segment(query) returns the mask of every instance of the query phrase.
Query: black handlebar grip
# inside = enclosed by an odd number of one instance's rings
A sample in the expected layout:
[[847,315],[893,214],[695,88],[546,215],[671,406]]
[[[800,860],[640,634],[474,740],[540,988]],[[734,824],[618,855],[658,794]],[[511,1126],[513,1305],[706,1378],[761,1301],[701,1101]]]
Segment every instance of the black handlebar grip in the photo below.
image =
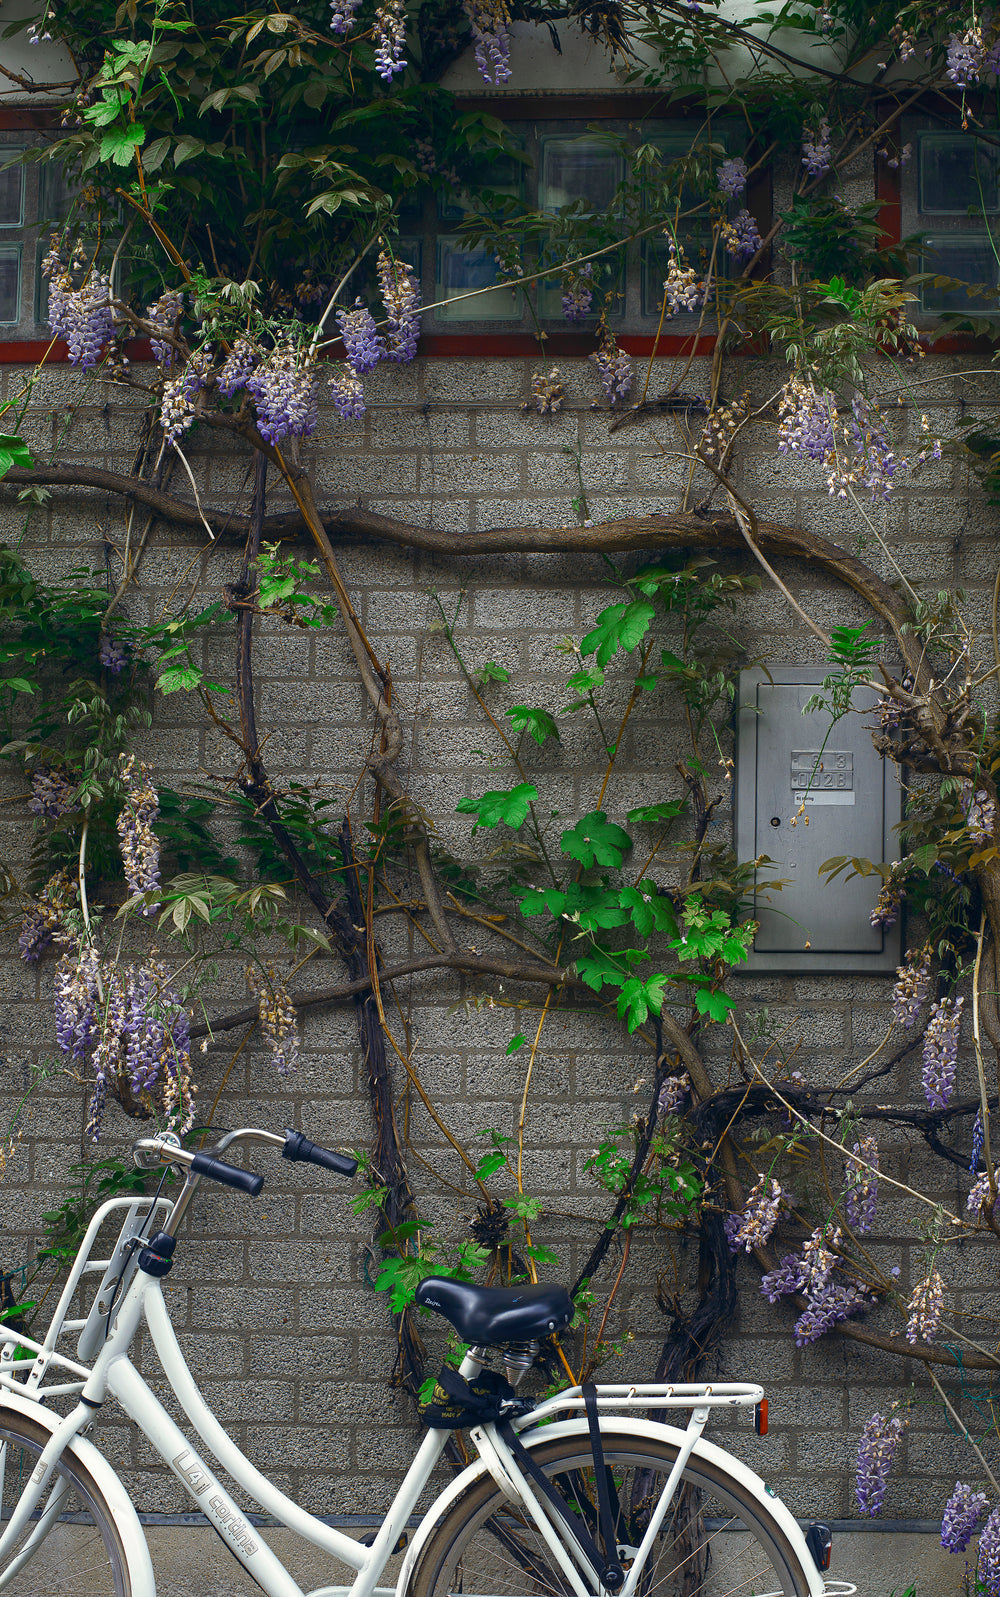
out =
[[287,1128],[282,1153],[284,1158],[294,1162],[304,1161],[312,1163],[347,1177],[353,1177],[357,1170],[357,1161],[332,1150],[324,1148],[309,1141],[302,1133]]
[[259,1195],[264,1183],[264,1177],[260,1174],[238,1168],[205,1153],[199,1152],[193,1156],[190,1167],[196,1173],[218,1182],[244,1191],[253,1196]]

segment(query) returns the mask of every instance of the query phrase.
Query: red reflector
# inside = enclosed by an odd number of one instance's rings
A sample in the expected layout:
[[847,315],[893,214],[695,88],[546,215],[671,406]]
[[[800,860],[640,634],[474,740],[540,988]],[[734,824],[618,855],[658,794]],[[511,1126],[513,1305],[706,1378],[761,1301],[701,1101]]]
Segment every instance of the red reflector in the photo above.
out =
[[755,1406],[755,1429],[758,1435],[763,1436],[768,1434],[768,1399],[765,1398]]

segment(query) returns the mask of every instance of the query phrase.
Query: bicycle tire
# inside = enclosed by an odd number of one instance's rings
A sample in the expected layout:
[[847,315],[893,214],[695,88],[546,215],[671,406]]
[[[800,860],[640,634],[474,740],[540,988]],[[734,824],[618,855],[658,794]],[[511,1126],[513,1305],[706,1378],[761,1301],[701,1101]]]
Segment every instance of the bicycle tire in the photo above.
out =
[[[683,1472],[683,1482],[704,1492],[703,1513],[679,1529],[677,1496],[665,1520],[636,1591],[644,1597],[810,1597],[810,1578],[784,1532],[740,1482],[712,1463],[693,1457]],[[490,1476],[472,1486],[446,1510],[420,1557],[412,1578],[411,1597],[452,1597],[456,1593],[494,1597],[570,1597],[570,1585],[558,1571],[535,1526],[516,1505],[509,1505]],[[674,1443],[602,1429],[606,1465],[614,1484],[613,1516],[620,1548],[639,1545],[645,1512],[657,1499],[678,1453]],[[534,1457],[579,1513],[581,1505],[592,1536],[597,1532],[596,1497],[593,1491],[593,1458],[588,1437],[561,1438],[532,1450]]]
[[[69,1453],[64,1454],[56,1467],[56,1475],[69,1486],[59,1517],[24,1567],[3,1587],[4,1597],[38,1597],[43,1590],[47,1597],[131,1597],[132,1587],[125,1549],[104,1496],[84,1465]],[[3,1479],[1,1528],[5,1528],[24,1487],[51,1432],[24,1414],[0,1410],[0,1449]],[[32,1520],[12,1551],[14,1559],[36,1526]],[[39,1507],[43,1510],[54,1486],[44,1492]],[[0,1580],[12,1559],[4,1558]]]

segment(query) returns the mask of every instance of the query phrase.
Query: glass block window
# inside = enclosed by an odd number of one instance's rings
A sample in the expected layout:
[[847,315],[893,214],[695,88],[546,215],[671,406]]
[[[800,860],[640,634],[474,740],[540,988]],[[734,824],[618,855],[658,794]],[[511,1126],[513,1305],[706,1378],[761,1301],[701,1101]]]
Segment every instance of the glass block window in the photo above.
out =
[[621,157],[599,138],[569,138],[550,136],[542,140],[539,188],[539,208],[545,211],[556,212],[575,202],[583,201],[586,212],[596,214],[609,211],[614,207],[616,190],[622,178]]
[[984,313],[1000,305],[997,245],[987,233],[952,233],[925,237],[922,270],[960,279],[963,284],[988,288],[990,294],[970,296],[964,287],[952,290],[926,282],[921,285],[921,309],[932,313],[955,312],[973,315]]
[[[613,255],[595,260],[592,264],[595,289],[592,314],[579,325],[588,326],[596,324],[600,308],[604,305],[606,292],[611,291],[612,298],[608,307],[608,314],[611,318],[621,315],[625,288],[624,275],[624,250]],[[545,318],[563,318],[562,296],[564,291],[560,277],[556,275],[538,282],[537,308],[539,315]]]
[[39,180],[38,220],[43,225],[63,223],[69,214],[77,194],[77,189],[66,182],[61,168],[53,162],[45,162],[39,165]]
[[[487,289],[498,281],[499,274],[493,250],[488,247],[468,247],[466,241],[459,237],[445,236],[437,239],[436,281],[434,298],[436,302],[476,290]],[[435,314],[440,322],[489,321],[519,321],[522,314],[520,291],[498,289],[491,293],[481,293],[452,305],[440,305]]]
[[[525,166],[512,155],[502,155],[492,162],[476,177],[476,186],[523,201],[525,188]],[[468,212],[468,206],[463,204],[458,194],[439,193],[437,204],[437,212],[439,220],[454,222],[462,219]]]
[[20,319],[21,263],[21,245],[0,245],[0,325],[15,325]]
[[919,139],[919,210],[924,215],[980,216],[1000,213],[1000,150],[968,135],[947,133],[923,133]]
[[[25,168],[19,165],[0,170],[0,228],[18,228],[24,226],[24,190]],[[0,168],[9,160],[20,152],[17,146],[0,145]]]

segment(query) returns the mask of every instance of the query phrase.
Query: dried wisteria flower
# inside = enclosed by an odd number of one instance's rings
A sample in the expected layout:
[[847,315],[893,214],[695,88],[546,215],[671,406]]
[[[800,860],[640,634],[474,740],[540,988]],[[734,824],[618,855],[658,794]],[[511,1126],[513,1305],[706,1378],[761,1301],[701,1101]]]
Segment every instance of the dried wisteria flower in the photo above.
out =
[[588,358],[596,367],[600,378],[602,389],[610,407],[614,408],[626,398],[632,387],[632,373],[630,360],[627,354],[619,348],[612,333],[605,327],[603,331],[599,348]]
[[661,1115],[676,1115],[680,1113],[690,1089],[691,1083],[687,1072],[683,1072],[679,1075],[666,1077],[661,1087],[658,1099],[658,1110]]
[[913,1290],[907,1306],[908,1321],[905,1333],[907,1342],[914,1344],[918,1341],[932,1343],[935,1339],[940,1323],[943,1306],[943,1282],[938,1270],[934,1267]]
[[959,1032],[964,998],[959,997],[943,998],[932,1006],[931,1017],[923,1041],[922,1083],[927,1102],[933,1108],[946,1108],[955,1088]]
[[988,1499],[984,1493],[976,1492],[966,1483],[956,1482],[954,1490],[945,1507],[941,1529],[941,1546],[952,1553],[964,1553],[988,1505]]
[[388,333],[384,358],[392,362],[407,363],[415,357],[420,330],[419,305],[419,286],[410,265],[392,257],[384,250],[378,255],[377,270],[380,291],[387,317]]
[[770,1238],[778,1221],[780,1209],[785,1197],[780,1182],[759,1173],[758,1179],[748,1196],[747,1201],[739,1218],[739,1224],[729,1239],[729,1250],[734,1253],[742,1249],[749,1253],[754,1246],[764,1246]]
[[904,1429],[904,1421],[897,1416],[888,1417],[876,1411],[866,1423],[859,1447],[855,1493],[858,1506],[862,1515],[873,1517],[881,1511],[885,1495],[888,1473]]
[[749,394],[745,391],[732,401],[719,404],[710,414],[704,428],[700,442],[700,449],[703,454],[721,464],[725,461],[737,432],[747,418],[749,410]]
[[246,968],[246,976],[251,989],[258,1001],[261,1030],[272,1051],[272,1060],[279,1074],[286,1075],[297,1068],[299,1050],[295,1008],[290,999],[286,987],[271,964],[265,964],[262,969],[248,964]]
[[832,159],[832,150],[829,119],[823,117],[814,136],[808,128],[803,131],[802,152],[802,162],[809,176],[821,176],[829,171]]
[[959,798],[959,802],[965,818],[965,824],[973,841],[978,844],[985,844],[992,839],[996,822],[996,802],[983,788],[974,788],[971,783],[963,783]]
[[716,174],[719,191],[727,199],[735,198],[745,188],[747,179],[747,168],[745,160],[740,156],[726,159],[718,169]]
[[407,64],[403,54],[406,43],[405,0],[379,0],[375,15],[374,29],[376,72],[389,84],[395,75],[404,71]]
[[753,257],[761,247],[762,241],[757,221],[749,211],[745,208],[738,212],[731,222],[723,223],[721,230],[721,237],[726,252],[740,263]]
[[908,1030],[913,1025],[926,999],[929,989],[931,949],[927,943],[919,952],[918,963],[914,965],[914,954],[908,950],[907,963],[897,968],[897,979],[894,985],[892,999],[894,1021]]
[[[977,1217],[981,1214],[982,1209],[990,1199],[990,1182],[989,1171],[981,1173],[971,1188],[966,1204],[966,1211]],[[994,1170],[993,1181],[994,1190],[1000,1186],[1000,1169]],[[1000,1200],[999,1196],[994,1201],[994,1209]]]
[[318,418],[318,380],[315,363],[308,350],[289,342],[278,347],[246,378],[246,390],[254,399],[259,430],[263,438],[272,445],[280,444],[287,437],[306,439],[314,432]]
[[[114,338],[115,324],[110,302],[110,281],[94,264],[88,265],[82,253],[75,254],[69,268],[64,263],[57,248],[53,247],[42,262],[41,272],[49,279],[48,321],[53,334],[65,340],[68,346],[68,361],[86,370],[95,367],[104,347]],[[73,271],[85,273],[80,287],[74,287]]]
[[31,794],[26,804],[30,812],[43,818],[56,819],[75,808],[77,784],[64,767],[41,765],[35,767],[30,777]]
[[534,373],[532,377],[532,401],[524,403],[521,408],[527,410],[534,408],[539,414],[551,414],[557,412],[561,407],[565,398],[565,392],[559,369],[554,367],[547,373]]
[[864,1235],[870,1232],[874,1222],[877,1200],[879,1158],[877,1138],[866,1134],[855,1143],[845,1167],[845,1207],[848,1223],[857,1234]]
[[231,398],[237,392],[245,388],[247,380],[257,363],[257,354],[249,339],[241,338],[236,341],[219,372],[218,381],[219,392],[226,398]]
[[711,281],[706,279],[699,279],[694,269],[686,265],[683,248],[677,245],[671,237],[668,243],[668,271],[663,283],[665,310],[666,317],[672,317],[683,312],[695,312],[707,304],[711,294]]
[[333,33],[343,36],[349,33],[354,23],[356,13],[360,6],[362,0],[331,0],[331,17],[330,26]]
[[106,633],[102,633],[99,640],[98,655],[101,664],[114,675],[119,675],[128,662],[128,651],[124,644]]
[[[137,770],[134,756],[122,756],[122,780],[125,787],[125,803],[116,823],[127,881],[132,894],[144,894],[156,891],[160,884],[159,844],[152,827],[159,814],[159,800],[146,766],[140,763]],[[158,906],[151,902],[143,907],[143,913],[150,916]]]
[[329,387],[335,409],[343,420],[360,420],[366,411],[362,381],[350,366],[343,365],[330,380]]
[[485,83],[501,87],[511,77],[510,58],[510,13],[505,0],[463,0],[465,12],[470,22],[475,49],[475,63]]
[[891,879],[882,885],[876,904],[870,913],[870,923],[873,928],[890,929],[897,920],[903,893],[902,885]]
[[976,1575],[983,1588],[983,1597],[1000,1597],[1000,1504],[991,1513],[984,1527],[979,1540]]
[[18,941],[21,958],[27,962],[35,962],[63,929],[63,918],[76,893],[76,883],[67,871],[61,870],[51,876],[25,912]]
[[826,461],[834,446],[833,422],[836,414],[835,402],[831,393],[826,389],[818,393],[812,385],[796,375],[785,384],[778,399],[779,426],[777,452],[804,454],[810,459]]
[[182,291],[168,289],[146,311],[146,318],[161,337],[151,337],[150,342],[154,359],[165,369],[172,367],[177,357],[177,352],[172,344],[163,335],[173,335],[179,318],[184,309],[184,295]]
[[357,375],[361,376],[373,369],[385,353],[384,342],[377,332],[374,319],[359,297],[350,311],[338,310],[336,317],[344,343],[348,364]]
[[562,309],[564,317],[571,322],[580,322],[590,314],[593,300],[593,265],[588,262],[563,280]]
[[176,446],[194,421],[197,399],[203,389],[211,361],[211,351],[202,351],[195,354],[178,376],[165,382],[163,386],[160,409],[160,422],[167,439]]

